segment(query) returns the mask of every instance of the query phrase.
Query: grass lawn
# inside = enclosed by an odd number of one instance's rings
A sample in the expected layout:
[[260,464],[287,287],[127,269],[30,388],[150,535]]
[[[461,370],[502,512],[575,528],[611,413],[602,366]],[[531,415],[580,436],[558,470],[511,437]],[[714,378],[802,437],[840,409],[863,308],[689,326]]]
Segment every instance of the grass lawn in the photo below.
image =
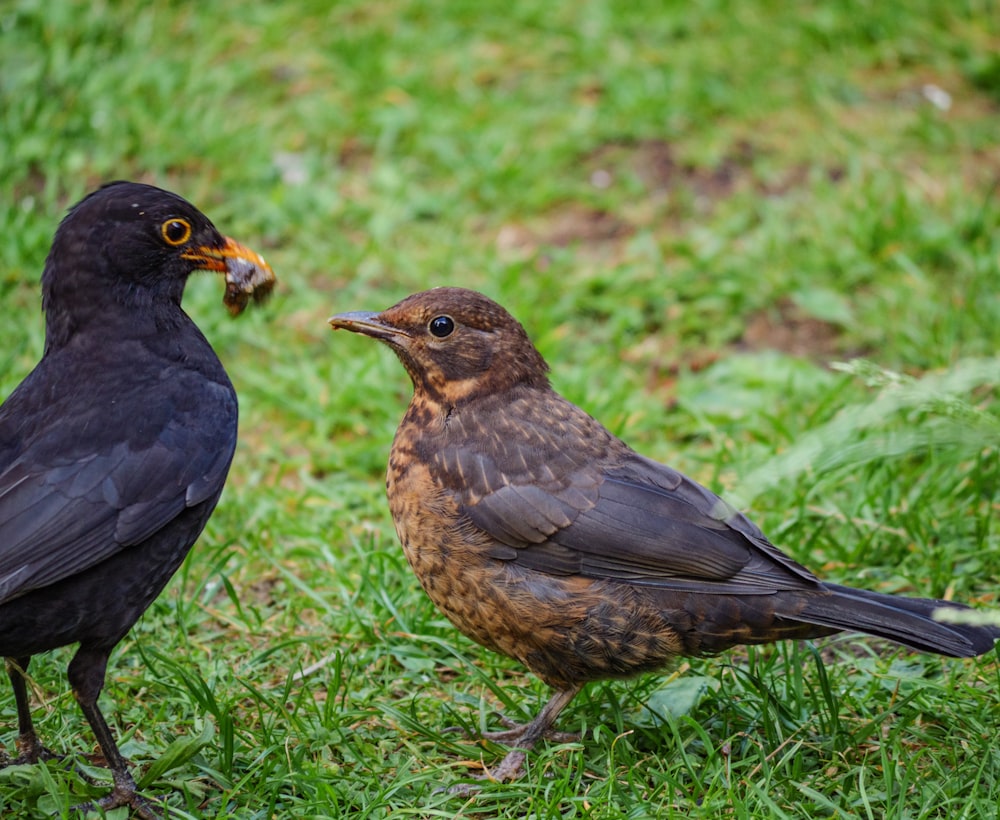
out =
[[[331,312],[386,307],[411,291],[444,284],[482,289],[519,317],[552,366],[554,386],[646,455],[667,461],[743,505],[778,545],[828,579],[856,586],[1000,607],[1000,13],[989,0],[782,3],[765,2],[406,2],[206,3],[8,0],[0,8],[0,396],[6,396],[42,355],[39,277],[53,232],[66,207],[100,182],[127,177],[173,189],[199,205],[222,230],[266,254],[282,282],[271,303],[234,321],[222,309],[220,281],[195,277],[184,302],[219,353],[241,397],[241,441],[223,500],[185,566],[114,654],[102,706],[147,793],[166,795],[172,818],[486,817],[996,818],[1000,801],[1000,654],[954,662],[851,636],[682,661],[662,674],[588,687],[561,716],[559,728],[584,732],[580,743],[540,743],[525,778],[463,799],[441,790],[500,760],[503,750],[444,730],[498,728],[494,712],[527,719],[548,694],[524,669],[463,639],[430,604],[403,560],[384,499],[383,476],[391,438],[411,393],[406,375],[388,349],[326,327]],[[0,817],[59,817],[96,792],[78,776],[51,765],[0,769]],[[65,683],[66,648],[32,664],[36,725],[47,746],[86,757],[97,747]],[[12,750],[16,724],[12,693],[0,685],[1,741]]]

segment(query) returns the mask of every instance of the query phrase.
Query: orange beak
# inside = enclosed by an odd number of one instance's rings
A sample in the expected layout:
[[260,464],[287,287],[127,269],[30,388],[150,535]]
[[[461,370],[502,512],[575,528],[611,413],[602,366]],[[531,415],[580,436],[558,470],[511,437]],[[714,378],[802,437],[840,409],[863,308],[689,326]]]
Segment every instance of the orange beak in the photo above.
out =
[[221,248],[206,246],[195,248],[184,253],[182,257],[195,263],[199,269],[225,274],[226,284],[224,303],[233,315],[237,315],[245,309],[251,298],[258,303],[264,301],[272,291],[276,280],[273,270],[261,255],[230,238],[225,237],[225,243]]

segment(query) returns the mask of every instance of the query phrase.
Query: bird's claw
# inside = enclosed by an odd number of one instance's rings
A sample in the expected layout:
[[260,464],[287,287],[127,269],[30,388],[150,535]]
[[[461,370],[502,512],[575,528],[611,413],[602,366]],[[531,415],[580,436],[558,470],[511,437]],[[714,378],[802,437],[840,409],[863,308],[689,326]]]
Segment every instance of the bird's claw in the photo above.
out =
[[84,814],[99,810],[106,812],[124,806],[130,806],[135,816],[143,820],[162,820],[164,815],[148,800],[138,793],[134,786],[116,785],[110,793],[97,800],[73,806],[71,810]]
[[64,761],[68,756],[53,752],[45,747],[35,739],[31,741],[20,738],[15,743],[15,747],[18,753],[17,757],[12,757],[4,750],[0,750],[0,768],[19,765],[32,765],[48,760]]
[[[478,739],[510,745],[517,746],[517,742],[526,734],[532,723],[519,723],[499,712],[492,713],[497,721],[506,728],[501,731],[471,732],[460,726],[452,726],[442,729],[443,733],[451,733],[463,735],[466,739]],[[547,728],[539,737],[557,743],[578,742],[582,736],[578,733],[562,732]]]
[[[517,724],[504,718],[500,722],[509,728],[502,731],[484,732],[479,735],[480,738],[494,742],[517,746],[520,739],[526,734],[530,724]],[[581,737],[580,733],[562,732],[547,728],[539,737],[553,742],[562,743],[579,741]]]
[[[547,729],[527,742],[524,742],[525,735],[532,734],[533,724],[519,724],[501,714],[497,714],[498,721],[508,728],[503,731],[479,733],[478,739],[507,744],[513,747],[498,765],[492,769],[484,767],[483,773],[472,775],[473,780],[489,782],[507,782],[515,780],[521,776],[526,758],[526,752],[541,738],[560,743],[579,741],[581,736],[576,733],[563,732]],[[461,783],[450,787],[438,789],[453,795],[468,797],[480,792],[482,785],[475,783]],[[444,731],[459,732],[470,738],[470,733],[460,727],[450,727]]]
[[73,771],[76,776],[89,785],[94,786],[100,786],[105,785],[106,781],[96,778],[79,765],[73,756],[53,752],[39,743],[28,745],[17,742],[18,756],[13,758],[4,750],[0,749],[0,770],[9,766],[28,765],[36,765],[42,762],[54,761],[58,763],[67,763],[66,769]]
[[[471,775],[474,780],[486,782],[509,782],[520,777],[526,757],[525,751],[518,749],[513,749],[505,757],[500,764],[492,769],[486,768],[482,774]],[[482,785],[475,783],[460,783],[448,788],[447,792],[452,795],[468,797],[477,793],[482,789]]]

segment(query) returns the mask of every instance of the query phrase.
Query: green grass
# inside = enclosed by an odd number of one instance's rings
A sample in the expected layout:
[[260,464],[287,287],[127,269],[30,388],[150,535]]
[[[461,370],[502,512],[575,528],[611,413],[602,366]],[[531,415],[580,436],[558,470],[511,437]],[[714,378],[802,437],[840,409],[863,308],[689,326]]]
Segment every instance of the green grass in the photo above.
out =
[[[470,817],[996,818],[1000,800],[1000,666],[996,653],[975,661],[946,661],[851,637],[694,659],[660,675],[588,687],[561,716],[560,728],[584,731],[581,743],[539,745],[523,780],[461,798],[440,791],[503,754],[444,729],[495,727],[494,710],[528,718],[547,692],[517,665],[466,642],[424,598],[397,545],[381,487],[388,447],[410,393],[405,373],[386,349],[325,326],[331,312],[385,307],[413,290],[447,283],[485,290],[520,318],[553,366],[556,387],[646,454],[667,461],[745,504],[776,543],[829,579],[883,591],[943,596],[999,608],[1000,149],[1000,17],[993,2],[668,3],[408,2],[142,4],[14,0],[0,8],[0,301],[0,395],[7,395],[40,357],[43,335],[37,282],[52,233],[66,206],[103,180],[131,177],[174,189],[200,205],[222,230],[266,253],[282,280],[271,304],[232,322],[222,309],[219,281],[193,279],[185,303],[218,351],[241,395],[241,443],[222,503],[182,571],[115,653],[102,705],[145,789],[166,795],[175,818]],[[65,685],[66,648],[32,664],[38,729],[49,747],[88,754],[95,744]],[[58,817],[93,790],[53,764],[0,770],[0,815]],[[15,709],[7,687],[0,687],[0,725],[11,748]]]

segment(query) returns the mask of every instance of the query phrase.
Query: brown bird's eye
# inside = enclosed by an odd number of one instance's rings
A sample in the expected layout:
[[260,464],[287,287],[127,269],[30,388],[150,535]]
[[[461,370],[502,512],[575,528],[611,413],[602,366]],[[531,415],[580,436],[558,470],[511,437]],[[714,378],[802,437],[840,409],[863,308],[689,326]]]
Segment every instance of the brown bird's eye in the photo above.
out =
[[163,223],[161,227],[161,233],[165,241],[172,246],[177,246],[183,244],[190,238],[192,231],[191,225],[186,219],[174,218]]
[[435,317],[431,320],[428,326],[430,333],[437,338],[444,338],[450,335],[455,330],[455,324],[452,318],[445,315]]

